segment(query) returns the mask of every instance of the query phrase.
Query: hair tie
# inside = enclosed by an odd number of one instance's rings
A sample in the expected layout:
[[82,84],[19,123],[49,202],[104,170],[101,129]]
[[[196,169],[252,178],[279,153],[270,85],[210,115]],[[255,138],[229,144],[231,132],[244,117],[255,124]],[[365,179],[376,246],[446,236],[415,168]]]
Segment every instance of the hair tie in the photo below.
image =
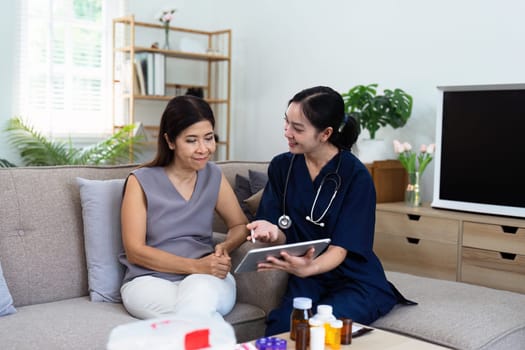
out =
[[338,132],[341,133],[346,124],[347,124],[349,116],[345,112],[343,120],[340,125],[338,129]]

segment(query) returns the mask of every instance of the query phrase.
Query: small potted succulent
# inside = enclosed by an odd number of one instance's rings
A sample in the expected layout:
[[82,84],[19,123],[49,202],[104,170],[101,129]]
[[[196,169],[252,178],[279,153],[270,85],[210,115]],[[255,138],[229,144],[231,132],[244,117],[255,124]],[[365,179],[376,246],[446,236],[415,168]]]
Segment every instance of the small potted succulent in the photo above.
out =
[[370,84],[368,85],[358,85],[352,88],[346,93],[341,94],[345,103],[345,111],[356,118],[361,128],[368,130],[371,139],[375,139],[376,133],[380,128],[389,125],[394,128],[398,128],[404,126],[411,115],[413,102],[412,97],[404,91],[400,89],[390,90],[386,88],[382,94],[377,94],[377,90],[378,84]]

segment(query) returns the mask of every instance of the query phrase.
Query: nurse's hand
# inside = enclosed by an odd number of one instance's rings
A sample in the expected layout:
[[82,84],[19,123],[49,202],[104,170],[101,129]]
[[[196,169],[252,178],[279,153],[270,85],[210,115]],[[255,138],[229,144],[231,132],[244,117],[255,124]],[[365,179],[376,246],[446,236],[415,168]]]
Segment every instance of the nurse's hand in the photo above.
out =
[[246,239],[249,240],[253,238],[258,241],[262,242],[271,243],[285,243],[286,239],[283,232],[275,225],[265,220],[256,220],[246,225],[247,229],[254,233]]
[[341,247],[330,244],[327,250],[314,259],[313,256],[314,252],[314,248],[309,249],[305,255],[300,257],[293,256],[285,252],[281,252],[281,258],[268,257],[266,262],[258,264],[258,271],[271,270],[277,269],[282,270],[299,277],[306,277],[320,274],[334,269],[343,262],[347,254],[347,250]]
[[258,271],[273,270],[277,269],[282,270],[299,277],[305,277],[317,274],[317,270],[314,261],[314,255],[315,249],[312,247],[307,251],[305,255],[299,257],[291,255],[284,251],[281,254],[281,258],[276,258],[271,256],[267,257],[266,262],[258,264]]

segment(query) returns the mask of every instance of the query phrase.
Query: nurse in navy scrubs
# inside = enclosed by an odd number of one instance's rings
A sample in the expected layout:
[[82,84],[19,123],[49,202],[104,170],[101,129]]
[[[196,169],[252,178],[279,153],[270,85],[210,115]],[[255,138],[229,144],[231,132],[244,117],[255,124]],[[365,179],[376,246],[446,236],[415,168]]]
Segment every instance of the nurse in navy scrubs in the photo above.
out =
[[295,95],[289,102],[285,115],[284,135],[288,141],[289,151],[274,157],[268,168],[268,182],[265,188],[255,220],[247,225],[248,229],[253,229],[253,237],[261,242],[291,243],[324,238],[331,238],[331,245],[314,260],[312,248],[304,257],[295,257],[282,252],[282,260],[270,257],[265,263],[259,264],[258,271],[277,269],[290,273],[287,289],[279,307],[271,311],[267,320],[266,336],[289,331],[293,297],[308,297],[312,299],[314,313],[318,304],[332,304],[335,317],[350,318],[362,324],[369,324],[390,311],[394,305],[404,299],[387,280],[381,263],[373,251],[376,199],[374,184],[368,170],[350,151],[360,133],[356,119],[346,116],[341,95],[329,87],[320,86],[303,90]]

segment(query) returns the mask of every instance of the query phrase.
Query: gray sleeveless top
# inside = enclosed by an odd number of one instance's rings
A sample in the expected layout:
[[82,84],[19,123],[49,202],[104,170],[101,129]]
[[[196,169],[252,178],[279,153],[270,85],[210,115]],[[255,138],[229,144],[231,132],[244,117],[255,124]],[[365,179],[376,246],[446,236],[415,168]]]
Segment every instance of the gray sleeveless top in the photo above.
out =
[[[213,217],[219,191],[221,179],[221,171],[216,164],[208,162],[204,169],[198,171],[195,188],[191,198],[187,201],[183,198],[170,181],[163,167],[146,167],[137,169],[132,172],[139,182],[146,196],[147,214],[146,244],[179,256],[190,258],[200,258],[214,251],[212,240],[212,229]],[[139,276],[148,275],[174,281],[183,279],[185,275],[159,272],[129,263],[124,252],[119,255],[119,260],[126,268],[123,284]]]

